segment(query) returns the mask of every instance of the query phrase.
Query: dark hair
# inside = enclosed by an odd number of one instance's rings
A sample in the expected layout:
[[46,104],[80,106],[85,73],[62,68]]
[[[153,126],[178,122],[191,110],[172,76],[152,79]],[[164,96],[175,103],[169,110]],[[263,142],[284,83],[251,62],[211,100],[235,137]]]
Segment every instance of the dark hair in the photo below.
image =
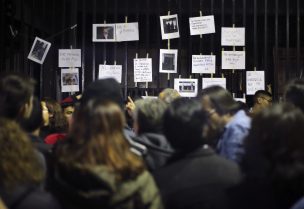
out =
[[32,183],[37,184],[41,183],[44,177],[44,173],[42,169],[36,153],[31,142],[25,133],[21,129],[17,123],[11,120],[0,118],[0,145],[1,149],[0,156],[0,185],[11,189],[19,186],[22,184],[30,184]]
[[207,122],[207,117],[206,113],[202,109],[201,104],[196,100],[192,100],[185,98],[176,98],[169,106],[164,115],[164,133],[167,138],[172,145],[172,146],[181,151],[188,151],[197,148],[204,143],[203,134],[203,127]]
[[96,100],[90,100],[87,104],[79,108],[75,115],[75,120],[78,123],[73,123],[71,131],[66,141],[66,144],[60,147],[56,153],[60,163],[70,166],[76,164],[81,164],[87,166],[105,165],[112,171],[118,180],[123,180],[136,177],[139,174],[144,171],[144,166],[142,160],[131,151],[127,140],[124,136],[123,130],[125,122],[125,119],[121,109],[118,105],[112,102]]
[[292,81],[286,86],[285,93],[285,95],[284,95],[286,102],[288,102],[294,105],[299,108],[304,112],[304,79],[296,79]]
[[230,93],[225,89],[219,86],[212,86],[202,90],[201,94],[202,98],[207,97],[208,97],[210,101],[212,106],[216,111],[219,115],[232,114],[233,114],[239,110],[240,109],[240,105],[235,101]]
[[96,80],[89,85],[88,86],[85,90],[82,96],[81,101],[81,105],[84,105],[93,99],[97,99],[103,101],[111,101],[117,104],[123,109],[124,103],[123,97],[120,85],[115,79],[111,78],[107,78],[107,79]]
[[7,74],[2,77],[0,81],[0,116],[15,120],[19,119],[21,118],[20,111],[23,106],[28,102],[29,102],[34,93],[34,88],[35,82],[31,79],[24,76],[19,75],[15,74]]
[[137,100],[135,103],[136,108],[135,113],[135,117],[138,123],[139,127],[139,134],[144,133],[160,133],[162,132],[163,120],[163,115],[167,107],[167,104],[163,101],[159,99],[140,99],[142,100]]
[[38,129],[43,126],[42,108],[41,103],[36,96],[35,98],[34,96],[33,103],[33,109],[29,118],[23,119],[21,120],[20,124],[23,129],[27,132],[30,133]]
[[[272,107],[264,110],[256,115],[252,121],[252,127],[245,141],[245,153],[244,158],[241,164],[242,168],[248,179],[254,179],[254,181],[262,179],[270,184],[275,193],[279,194],[283,201],[295,201],[303,195],[304,187],[304,142],[303,138],[304,134],[304,116],[300,109],[296,108],[288,104],[277,104]],[[283,208],[290,208],[286,204]]]
[[272,94],[267,91],[263,90],[259,90],[257,91],[256,91],[253,97],[254,104],[255,103],[257,103],[259,97],[260,98],[264,96],[271,97],[272,99]]
[[49,119],[49,132],[52,133],[63,133],[67,132],[68,128],[68,123],[63,113],[62,109],[60,105],[57,101],[50,98],[46,98],[42,99],[46,104],[46,106],[48,109],[50,115],[54,115]]

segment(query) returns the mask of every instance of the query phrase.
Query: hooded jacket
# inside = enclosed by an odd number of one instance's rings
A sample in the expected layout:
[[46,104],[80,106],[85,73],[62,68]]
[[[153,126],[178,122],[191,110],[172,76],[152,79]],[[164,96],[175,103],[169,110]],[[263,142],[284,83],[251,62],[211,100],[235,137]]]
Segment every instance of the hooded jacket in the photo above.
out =
[[118,181],[113,173],[105,166],[101,165],[93,167],[84,167],[83,165],[75,164],[68,167],[63,165],[57,165],[55,172],[55,193],[64,208],[69,209],[93,209],[97,208],[100,209],[105,208],[114,209],[118,208],[129,209],[157,209],[162,208],[162,205],[159,193],[153,178],[147,171],[145,171],[133,179],[122,181]]

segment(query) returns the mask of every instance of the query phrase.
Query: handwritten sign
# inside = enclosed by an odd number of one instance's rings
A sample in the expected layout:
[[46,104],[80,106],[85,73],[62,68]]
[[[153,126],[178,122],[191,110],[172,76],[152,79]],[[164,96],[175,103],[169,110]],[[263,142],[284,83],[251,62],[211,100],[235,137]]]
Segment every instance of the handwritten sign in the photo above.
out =
[[174,79],[174,89],[177,90],[182,97],[196,97],[198,92],[198,79]]
[[58,52],[59,58],[59,67],[81,67],[81,49],[59,49],[59,54]]
[[79,69],[77,68],[69,68],[67,69],[62,69],[61,72],[61,91],[64,92],[75,92],[79,91]]
[[116,41],[120,42],[123,41],[138,41],[139,39],[139,35],[138,22],[133,22],[135,23],[122,23],[116,24]]
[[139,59],[134,59],[134,82],[152,82],[152,59],[150,58],[143,58]]
[[121,83],[122,77],[122,65],[99,65],[99,74],[98,78],[101,79],[108,78],[112,78],[116,79],[118,83]]
[[245,46],[245,28],[232,28],[222,27],[221,32],[222,32],[221,37],[221,42],[222,46]]
[[245,69],[245,51],[222,51],[222,69]]
[[215,55],[192,55],[192,73],[209,74],[215,73],[216,58]]
[[226,78],[202,78],[202,88],[204,89],[211,86],[220,86],[224,88],[225,90],[226,88]]
[[246,89],[247,95],[254,95],[256,91],[261,90],[265,90],[265,75],[264,71],[247,71],[246,74]]
[[215,29],[214,16],[212,15],[208,16],[195,17],[189,18],[190,28],[190,35],[195,35],[206,34],[215,33]]

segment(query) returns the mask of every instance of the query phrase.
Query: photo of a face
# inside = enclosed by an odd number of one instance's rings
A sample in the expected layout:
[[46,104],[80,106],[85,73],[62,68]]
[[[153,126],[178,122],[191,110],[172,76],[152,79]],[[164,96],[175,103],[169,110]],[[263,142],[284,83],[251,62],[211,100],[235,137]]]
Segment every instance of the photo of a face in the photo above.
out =
[[78,74],[74,73],[63,73],[62,76],[62,82],[64,86],[71,85],[78,85]]
[[98,27],[96,28],[97,32],[97,39],[114,39],[114,31],[113,27],[109,26],[105,26],[107,27]]

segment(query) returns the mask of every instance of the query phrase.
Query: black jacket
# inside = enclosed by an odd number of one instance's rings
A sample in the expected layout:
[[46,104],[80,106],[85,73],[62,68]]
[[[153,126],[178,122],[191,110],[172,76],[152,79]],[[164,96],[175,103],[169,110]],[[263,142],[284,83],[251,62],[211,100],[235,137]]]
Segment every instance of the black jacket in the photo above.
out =
[[153,174],[158,185],[164,202],[165,208],[170,209],[219,209],[226,208],[228,199],[226,192],[227,189],[239,182],[241,175],[238,166],[233,162],[227,160],[215,154],[215,152],[206,146],[189,153],[176,155],[173,161],[166,166],[158,170]]

